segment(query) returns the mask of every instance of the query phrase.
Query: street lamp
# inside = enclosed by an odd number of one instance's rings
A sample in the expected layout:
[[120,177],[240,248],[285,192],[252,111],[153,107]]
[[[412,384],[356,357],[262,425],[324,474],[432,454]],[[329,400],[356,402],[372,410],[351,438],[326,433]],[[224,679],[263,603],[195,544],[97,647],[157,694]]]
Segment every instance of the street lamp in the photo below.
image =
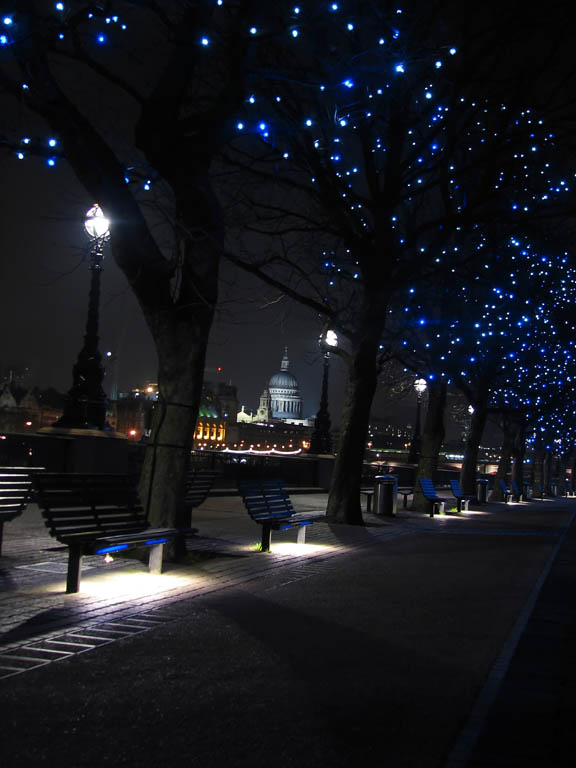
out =
[[336,347],[338,343],[338,336],[333,330],[329,330],[319,338],[319,344],[323,354],[323,371],[320,404],[315,420],[314,428],[311,436],[309,452],[317,454],[332,454],[332,448],[331,425],[328,407],[328,389],[330,358],[330,349]]
[[105,373],[98,347],[99,306],[100,298],[100,282],[105,245],[109,238],[109,223],[100,207],[96,204],[87,211],[84,227],[91,241],[89,267],[91,275],[87,319],[83,346],[73,368],[73,384],[67,395],[62,417],[55,423],[54,427],[68,429],[101,430],[112,431],[106,420],[107,398],[102,386]]
[[421,428],[420,424],[421,420],[421,405],[422,397],[427,387],[427,383],[425,379],[419,378],[414,381],[413,385],[417,395],[417,400],[415,426],[410,448],[408,459],[409,463],[416,463],[419,458],[421,447]]

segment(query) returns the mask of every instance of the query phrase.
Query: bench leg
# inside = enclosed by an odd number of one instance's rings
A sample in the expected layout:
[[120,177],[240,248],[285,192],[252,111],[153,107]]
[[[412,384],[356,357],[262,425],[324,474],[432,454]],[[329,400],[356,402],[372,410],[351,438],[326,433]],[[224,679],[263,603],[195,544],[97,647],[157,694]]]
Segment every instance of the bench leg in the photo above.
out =
[[469,505],[470,501],[471,500],[467,499],[463,501],[465,511],[469,511]]
[[306,536],[306,530],[307,526],[306,525],[302,525],[298,527],[297,538],[297,543],[300,544],[305,544]]
[[78,545],[69,545],[68,565],[66,591],[68,593],[78,593],[80,586],[82,553],[82,547]]
[[434,500],[431,505],[430,517],[434,517],[435,512],[443,515],[445,512],[445,503],[438,501],[434,502]]
[[163,543],[154,544],[150,549],[149,561],[148,568],[150,573],[155,574],[162,574],[163,552]]
[[263,524],[262,527],[262,531],[261,552],[269,552],[271,544],[271,529],[269,525]]
[[0,555],[2,550],[3,534],[3,530],[4,522],[2,521],[0,521]]

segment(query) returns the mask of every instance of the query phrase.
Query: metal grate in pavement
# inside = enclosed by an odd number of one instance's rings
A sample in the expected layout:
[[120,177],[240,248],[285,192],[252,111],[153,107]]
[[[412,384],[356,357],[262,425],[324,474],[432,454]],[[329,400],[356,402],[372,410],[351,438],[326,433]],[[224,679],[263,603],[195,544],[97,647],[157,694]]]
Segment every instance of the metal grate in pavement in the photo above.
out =
[[43,638],[0,652],[0,679],[8,677],[83,653],[114,641],[139,634],[176,619],[176,614],[159,610],[158,612],[142,613],[113,621],[90,624],[85,627],[75,628],[64,633]]
[[[128,613],[130,608],[108,620],[95,621],[82,625],[59,630],[0,650],[0,679],[8,678],[48,664],[75,656],[119,640],[142,633],[180,618],[184,613],[183,606],[189,600],[206,593],[206,590],[190,591],[186,590],[175,597],[165,597],[157,608],[144,608],[139,612]],[[288,556],[285,561],[271,561],[264,557],[258,561],[240,558],[236,572],[229,564],[209,591],[215,591],[241,585],[257,578],[269,580],[271,589],[327,572],[337,567],[338,556],[347,554],[378,541],[394,539],[414,532],[409,530],[372,529],[367,537],[362,531],[347,537],[345,542],[339,542],[336,537],[324,536],[317,539],[319,543],[326,539],[334,548],[329,552],[304,558]],[[32,565],[32,569],[45,565],[67,567],[64,563],[41,563]],[[207,572],[215,573],[212,567],[206,567]],[[219,566],[214,560],[210,565]]]
[[[63,562],[48,561],[46,562],[36,563],[27,565],[15,566],[16,569],[29,570],[36,571],[59,574],[67,574],[67,564]],[[81,568],[82,572],[93,569],[94,566],[86,565],[83,563]]]

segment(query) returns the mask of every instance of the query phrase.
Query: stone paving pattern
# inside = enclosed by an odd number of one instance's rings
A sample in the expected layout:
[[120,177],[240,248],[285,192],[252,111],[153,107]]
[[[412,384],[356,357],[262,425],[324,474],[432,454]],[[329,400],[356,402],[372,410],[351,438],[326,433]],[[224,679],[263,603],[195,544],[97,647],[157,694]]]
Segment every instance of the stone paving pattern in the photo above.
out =
[[[275,535],[271,555],[255,552],[260,530],[241,509],[238,498],[211,498],[194,514],[199,536],[190,542],[190,563],[168,567],[162,576],[151,576],[141,562],[122,558],[104,567],[101,558],[87,558],[79,595],[64,594],[66,551],[46,533],[35,506],[7,526],[0,566],[0,696],[5,734],[0,743],[0,764],[5,768],[47,763],[77,766],[187,763],[193,766],[410,766],[460,768],[569,765],[561,750],[570,742],[576,714],[573,598],[575,582],[576,534],[570,524],[576,510],[576,499],[555,499],[513,505],[491,504],[467,514],[429,518],[401,509],[395,519],[366,515],[367,527],[315,525],[308,530],[305,548],[296,548],[294,531]],[[322,509],[325,494],[294,495],[298,510]],[[487,686],[499,664],[503,675],[488,698]]]

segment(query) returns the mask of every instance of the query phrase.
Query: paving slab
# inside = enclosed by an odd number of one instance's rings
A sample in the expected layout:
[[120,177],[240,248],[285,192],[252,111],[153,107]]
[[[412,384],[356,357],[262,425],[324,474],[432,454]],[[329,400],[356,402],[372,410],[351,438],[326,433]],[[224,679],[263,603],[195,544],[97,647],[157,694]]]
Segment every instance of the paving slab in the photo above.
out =
[[[573,613],[566,601],[573,586],[573,537],[566,532],[576,506],[573,499],[515,505],[491,504],[473,513],[430,519],[402,509],[396,519],[367,518],[367,527],[313,525],[305,549],[298,549],[289,535],[276,537],[271,555],[254,552],[260,531],[232,498],[214,498],[195,513],[200,538],[192,547],[192,562],[153,578],[138,561],[116,561],[110,571],[89,562],[79,595],[64,594],[62,573],[33,568],[41,563],[63,564],[66,553],[42,533],[37,510],[29,509],[20,528],[6,526],[5,556],[0,560],[2,630],[0,659],[23,668],[0,681],[0,699],[4,727],[0,750],[2,768],[50,763],[77,766],[115,765],[268,766],[448,766],[483,689],[528,604],[532,606],[502,676],[498,696],[477,722],[474,743],[459,752],[460,765],[530,765],[547,753],[545,767],[553,766],[560,736],[567,735],[572,704],[568,644],[557,638],[573,628]],[[518,747],[516,723],[531,722],[540,715],[542,737],[531,751]],[[523,717],[503,719],[529,689],[535,696],[523,704]],[[319,509],[326,497],[293,497],[302,509]]]

